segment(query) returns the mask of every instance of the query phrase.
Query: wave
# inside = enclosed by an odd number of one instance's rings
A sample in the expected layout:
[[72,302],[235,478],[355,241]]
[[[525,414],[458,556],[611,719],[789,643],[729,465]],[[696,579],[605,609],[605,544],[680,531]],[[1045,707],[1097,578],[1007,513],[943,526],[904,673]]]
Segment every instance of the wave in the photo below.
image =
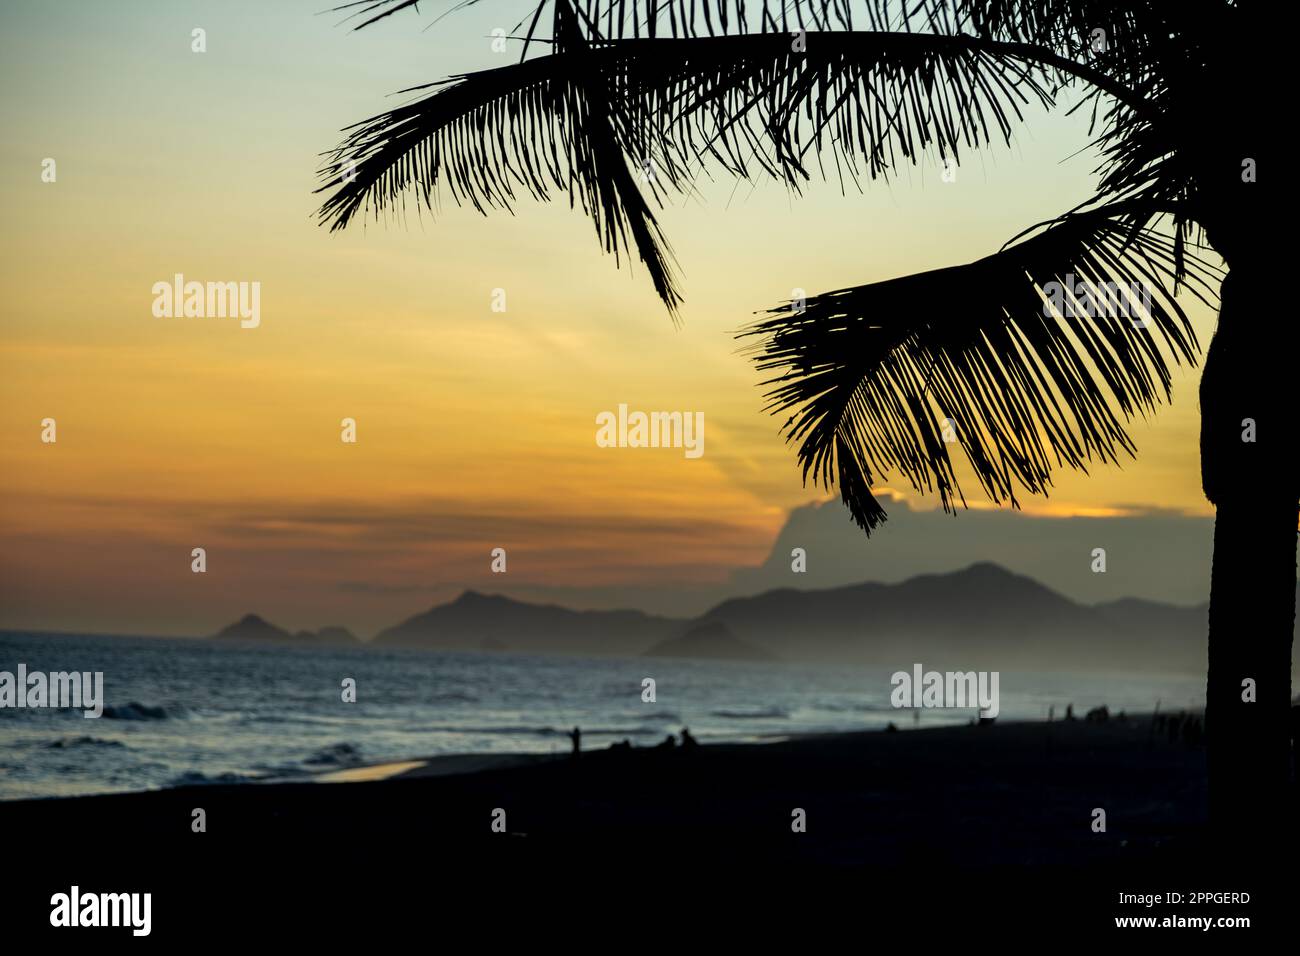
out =
[[427,699],[429,703],[478,703],[481,699],[473,695],[461,692],[445,692],[447,693],[436,694]]
[[266,713],[236,713],[223,716],[221,719],[230,720],[243,724],[302,725],[312,726],[341,727],[354,718],[331,716],[316,716],[299,713],[288,714]]
[[112,748],[126,748],[127,745],[120,741],[110,740],[83,735],[78,737],[66,737],[50,742],[46,746],[53,749],[64,749],[73,747],[94,746]]
[[885,713],[897,710],[890,704],[833,704],[827,703],[814,705],[814,709],[834,713]]
[[548,726],[539,727],[520,725],[474,726],[435,725],[421,728],[421,732],[436,733],[469,734],[512,734],[521,735],[552,736],[567,732]]
[[629,728],[597,728],[589,729],[583,728],[581,732],[583,736],[621,736],[656,735],[662,732],[662,727],[638,726]]
[[172,779],[168,785],[173,787],[215,785],[245,783],[258,780],[263,778],[256,775],[235,773],[229,771],[211,775],[198,771],[187,771]]
[[715,710],[711,712],[711,716],[729,719],[789,719],[789,713],[781,708],[762,708],[753,710]]
[[305,765],[315,767],[322,766],[353,766],[362,763],[362,755],[359,747],[350,743],[342,742],[321,749],[301,762]]
[[[438,733],[536,736],[545,737],[569,737],[572,728],[558,728],[550,726],[498,725],[496,726],[433,726],[422,728],[423,732]],[[579,726],[582,736],[634,736],[660,733],[662,728],[655,726],[607,727],[593,727]]]
[[163,706],[152,706],[133,701],[125,705],[104,707],[102,717],[106,719],[135,720],[160,720],[183,715],[183,709],[178,709],[171,714]]

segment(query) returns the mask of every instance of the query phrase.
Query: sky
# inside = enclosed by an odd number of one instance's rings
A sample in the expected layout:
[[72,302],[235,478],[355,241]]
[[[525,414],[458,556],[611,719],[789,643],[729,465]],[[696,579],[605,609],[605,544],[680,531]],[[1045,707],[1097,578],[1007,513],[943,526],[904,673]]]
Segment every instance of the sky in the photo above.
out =
[[[0,12],[0,88],[5,134],[0,153],[0,529],[0,627],[154,634],[208,634],[250,610],[293,630],[340,623],[365,636],[468,587],[608,607],[636,597],[653,610],[689,613],[766,561],[788,520],[827,492],[805,485],[775,420],[763,412],[762,377],[740,352],[736,331],[801,288],[811,294],[975,259],[1088,197],[1095,179],[1085,117],[1030,111],[1012,146],[966,156],[951,183],[933,161],[844,194],[836,182],[815,182],[797,197],[775,182],[701,178],[699,196],[673,201],[659,215],[682,271],[682,325],[675,329],[642,269],[603,254],[591,224],[562,200],[486,216],[454,205],[331,234],[314,220],[317,164],[345,127],[403,101],[394,91],[517,59],[519,43],[492,51],[492,28],[512,29],[528,4],[490,0],[443,19],[406,13],[355,33],[321,2],[7,0]],[[1023,499],[1024,516],[1048,543],[1065,517],[1209,516],[1198,482],[1196,370],[1178,372],[1174,405],[1131,427],[1139,458],[1089,475],[1059,473],[1050,499]],[[595,416],[619,408],[705,413],[705,454],[689,459],[678,449],[598,448]],[[255,329],[231,319],[155,317],[152,286],[179,273],[192,280],[260,282],[262,315]],[[861,577],[890,567],[896,535],[873,538]],[[882,476],[908,515],[937,506]],[[1209,309],[1187,302],[1203,345],[1214,326]],[[1137,576],[1126,590],[1170,597],[1171,589]],[[1018,560],[990,534],[988,560]],[[507,574],[491,573],[491,549],[506,548]],[[207,573],[191,572],[194,547],[207,550]],[[340,441],[342,419],[357,421],[357,442]],[[41,442],[43,419],[57,421],[57,442]],[[193,29],[206,30],[206,53],[191,51]],[[57,181],[42,182],[44,159],[56,160]],[[937,566],[945,562],[943,534],[933,537]],[[495,290],[505,290],[505,312],[493,311]]]

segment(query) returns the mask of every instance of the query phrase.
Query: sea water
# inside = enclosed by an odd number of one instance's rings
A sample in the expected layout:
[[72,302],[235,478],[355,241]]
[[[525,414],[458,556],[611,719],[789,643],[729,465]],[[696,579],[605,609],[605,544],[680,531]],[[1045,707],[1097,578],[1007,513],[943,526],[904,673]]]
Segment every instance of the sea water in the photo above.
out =
[[[598,658],[235,644],[203,640],[0,632],[0,670],[103,672],[103,716],[87,720],[79,710],[0,708],[0,799],[128,791],[188,784],[294,778],[370,763],[443,754],[568,751],[571,727],[581,727],[583,749],[603,748],[626,738],[636,745],[651,745],[687,726],[700,743],[763,740],[804,733],[968,723],[974,709],[897,710],[890,704],[890,671],[771,662],[747,663],[649,658]],[[1044,718],[1053,706],[1058,720],[1071,702],[1077,715],[1105,703],[1112,713],[1179,709],[1203,705],[1203,677],[1190,676],[1021,674],[1002,671],[1000,721]],[[356,703],[343,703],[343,680],[355,680]],[[645,677],[655,680],[655,701],[642,701]]]

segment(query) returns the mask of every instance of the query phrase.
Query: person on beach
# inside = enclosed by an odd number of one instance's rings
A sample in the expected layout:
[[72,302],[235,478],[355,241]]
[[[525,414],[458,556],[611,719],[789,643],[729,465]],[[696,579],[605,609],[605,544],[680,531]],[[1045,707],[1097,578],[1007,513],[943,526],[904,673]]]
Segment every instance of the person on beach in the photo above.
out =
[[683,727],[680,734],[681,740],[681,745],[683,749],[691,749],[698,746],[697,741],[690,733],[688,728]]
[[575,726],[569,735],[572,742],[572,756],[576,758],[580,753],[580,748],[581,732],[579,726]]
[[1088,711],[1085,716],[1086,722],[1107,722],[1109,719],[1109,711],[1107,705],[1102,705]]

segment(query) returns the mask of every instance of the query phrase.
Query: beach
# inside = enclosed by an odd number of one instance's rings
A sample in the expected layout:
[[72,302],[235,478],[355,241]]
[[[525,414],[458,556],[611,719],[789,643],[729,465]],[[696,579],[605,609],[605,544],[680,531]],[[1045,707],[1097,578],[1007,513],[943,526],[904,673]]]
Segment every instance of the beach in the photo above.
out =
[[[140,793],[0,803],[0,817],[9,827],[105,832],[124,829],[143,839],[187,831],[191,807],[205,808],[210,838],[235,839],[338,833],[377,838],[389,832],[429,836],[448,843],[491,843],[490,811],[505,808],[508,833],[533,844],[572,839],[633,840],[636,834],[722,844],[734,841],[791,861],[903,865],[921,855],[939,865],[1085,863],[1169,852],[1198,839],[1204,824],[1204,753],[1180,740],[1171,742],[1145,718],[1096,724],[1080,720],[803,736],[768,743],[707,745],[692,749],[594,749],[573,755],[458,755],[408,761],[327,774],[318,781],[189,786]],[[1097,807],[1107,810],[1107,832],[1093,833],[1090,814]],[[798,807],[807,813],[806,833],[791,834],[791,814]]]
[[[584,905],[643,905],[646,899],[754,900],[772,894],[793,905],[834,908],[839,918],[866,905],[876,920],[995,911],[1005,928],[1068,924],[1074,932],[1113,930],[1116,915],[1247,913],[1258,922],[1283,904],[1286,883],[1242,854],[1213,852],[1206,831],[1204,750],[1158,729],[1147,717],[1100,723],[1079,720],[804,736],[766,743],[705,745],[693,749],[607,748],[572,755],[500,754],[445,756],[356,769],[355,783],[334,772],[312,782],[192,786],[129,794],[0,803],[0,826],[10,852],[23,854],[27,876],[7,893],[13,912],[38,923],[48,915],[50,893],[65,892],[74,873],[82,886],[153,890],[155,922],[212,921],[216,900],[245,912],[280,914],[297,907],[423,905],[431,898],[464,913],[524,901],[563,911],[567,894],[585,878]],[[1246,893],[1249,906],[1121,905],[1122,895],[1204,891]],[[204,812],[206,832],[193,832],[194,810]],[[1105,831],[1096,828],[1096,810],[1105,810]]]

